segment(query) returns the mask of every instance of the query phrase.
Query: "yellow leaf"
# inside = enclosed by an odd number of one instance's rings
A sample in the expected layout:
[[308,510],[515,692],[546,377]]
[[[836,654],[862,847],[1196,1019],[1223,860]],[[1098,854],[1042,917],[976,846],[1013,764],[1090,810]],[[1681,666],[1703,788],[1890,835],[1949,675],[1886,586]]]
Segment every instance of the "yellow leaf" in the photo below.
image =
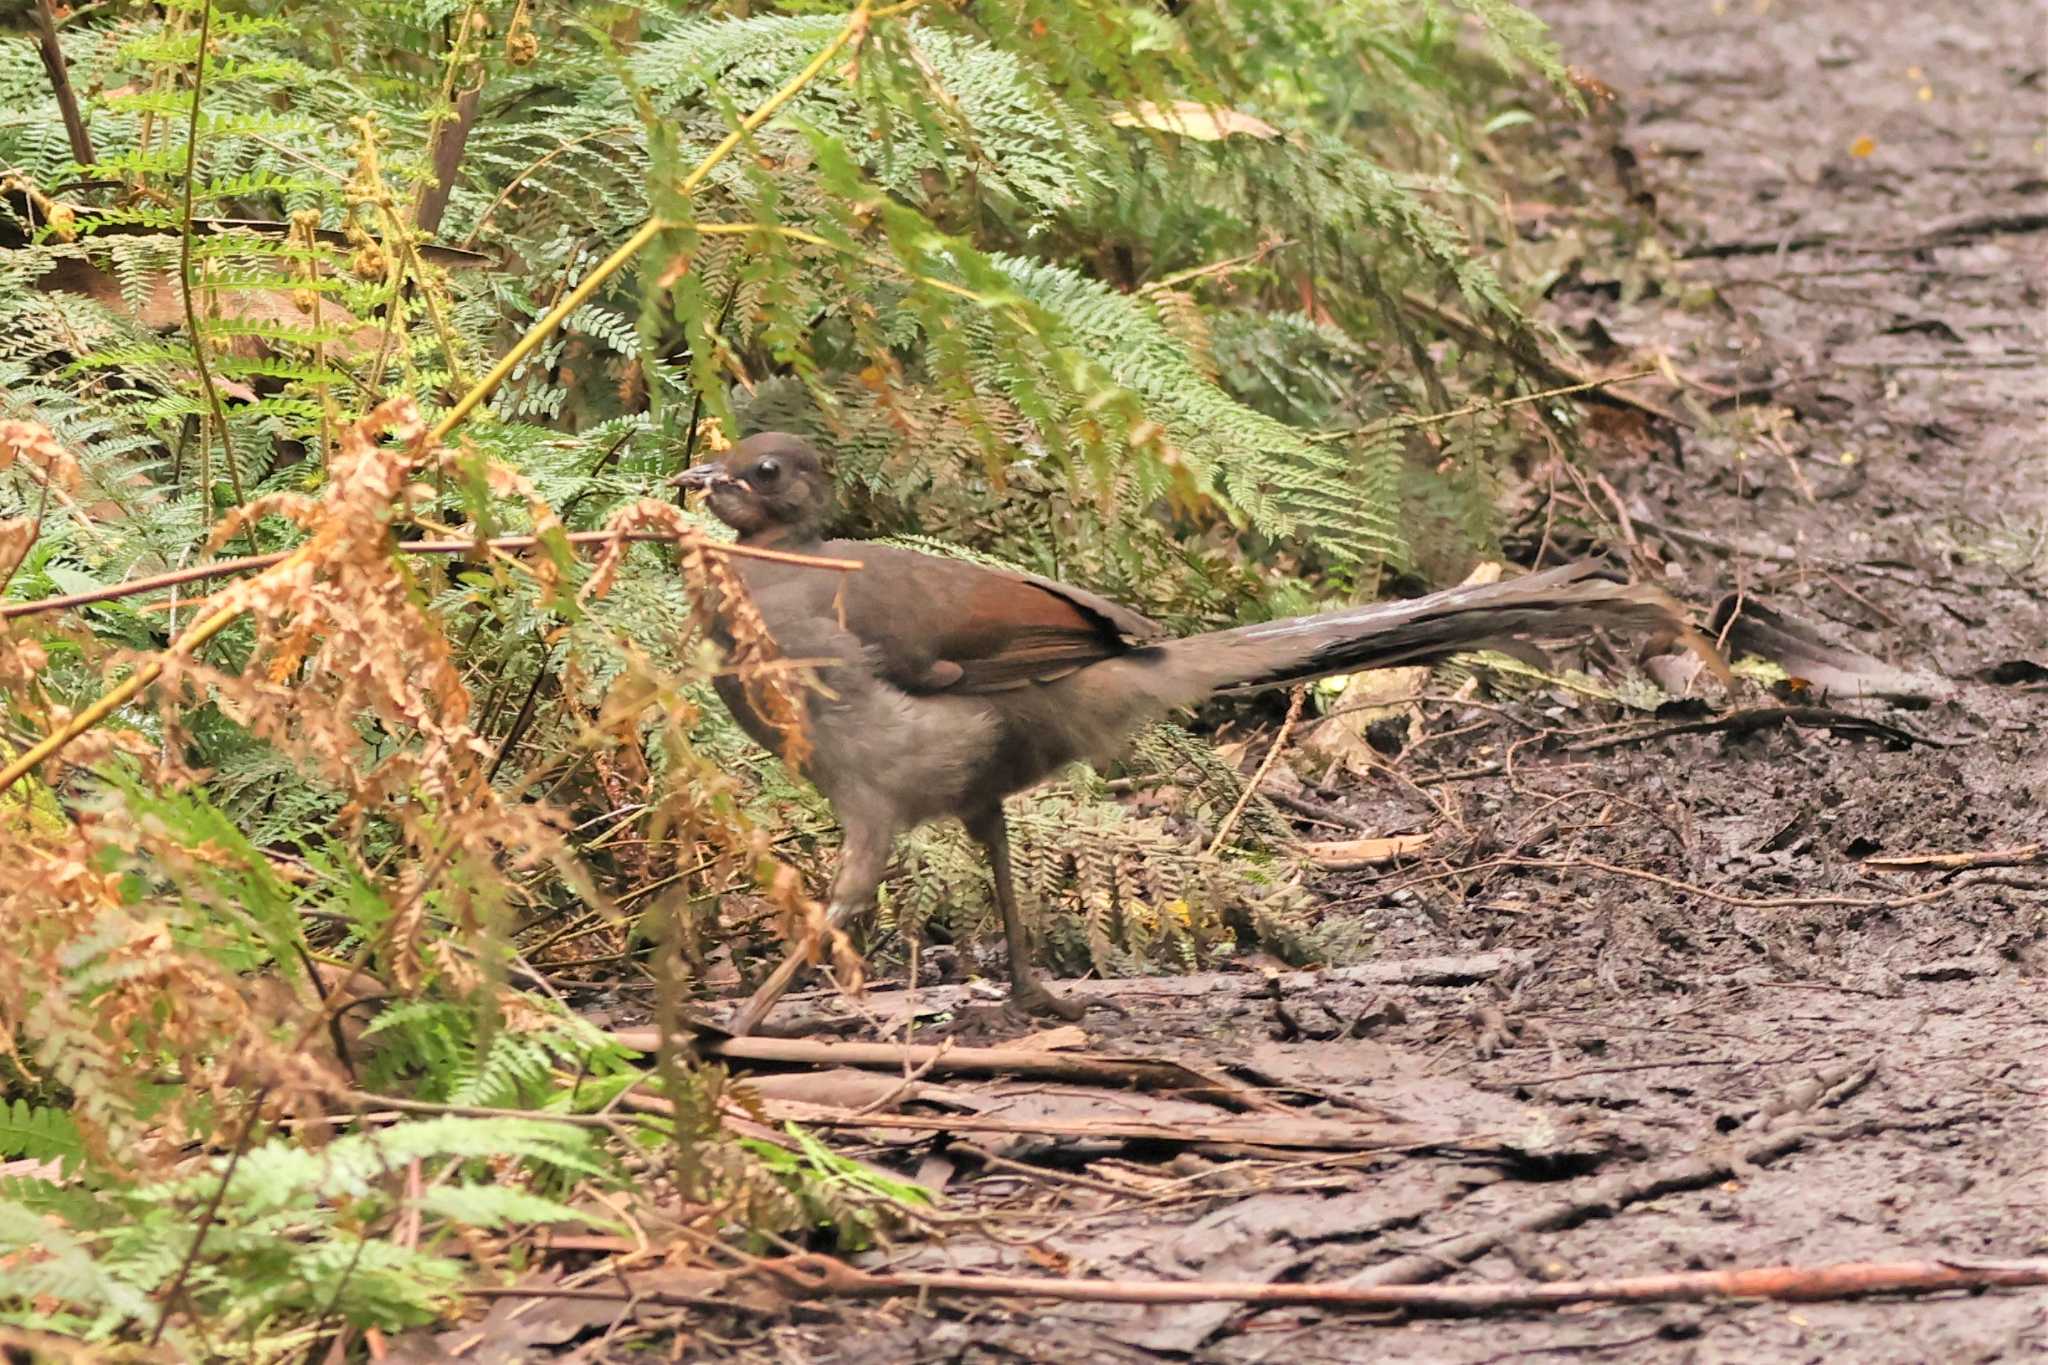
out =
[[1877,144],[1874,139],[1865,135],[1857,137],[1850,145],[1849,152],[1852,157],[1861,158],[1868,158],[1875,152]]
[[1195,101],[1180,100],[1165,104],[1142,100],[1110,115],[1110,122],[1118,126],[1151,128],[1176,133],[1202,141],[1219,141],[1234,134],[1243,134],[1262,139],[1272,139],[1280,136],[1279,130],[1260,119],[1231,109],[1207,106]]
[[1311,859],[1320,863],[1386,863],[1419,854],[1433,842],[1433,833],[1304,843],[1301,847]]

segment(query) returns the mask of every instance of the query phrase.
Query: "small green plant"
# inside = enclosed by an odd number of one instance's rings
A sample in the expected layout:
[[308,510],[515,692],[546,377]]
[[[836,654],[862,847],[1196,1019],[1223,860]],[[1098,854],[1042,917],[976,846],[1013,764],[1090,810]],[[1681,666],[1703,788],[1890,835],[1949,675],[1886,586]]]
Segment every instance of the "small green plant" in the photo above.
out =
[[828,1237],[834,1249],[849,1251],[866,1250],[879,1237],[901,1226],[911,1211],[934,1203],[930,1190],[911,1182],[892,1179],[872,1167],[835,1153],[794,1123],[783,1125],[791,1144],[787,1147],[744,1138],[741,1145],[759,1161],[765,1170],[781,1181],[797,1203],[804,1221],[815,1231]]

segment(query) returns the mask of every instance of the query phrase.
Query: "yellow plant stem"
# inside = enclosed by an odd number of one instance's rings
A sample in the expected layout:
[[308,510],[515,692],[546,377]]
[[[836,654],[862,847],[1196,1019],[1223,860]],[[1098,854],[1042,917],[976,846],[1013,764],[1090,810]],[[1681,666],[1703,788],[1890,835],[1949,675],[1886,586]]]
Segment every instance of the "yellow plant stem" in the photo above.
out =
[[[231,488],[238,509],[246,500],[231,431],[220,390],[210,362],[208,341],[202,332],[195,296],[194,247],[195,231],[193,218],[200,114],[204,95],[212,0],[202,0],[201,6],[183,173],[179,268],[182,304],[193,350],[193,358],[213,426],[218,430]],[[210,472],[210,436],[203,422],[200,433],[202,515],[207,526],[213,523],[213,508]],[[251,550],[257,548],[250,528]]]
[[952,282],[909,271],[898,261],[843,246],[819,234],[786,225],[754,222],[674,224],[689,227],[702,236],[735,236],[764,232],[854,256],[875,267],[900,271],[917,283],[967,300],[991,309],[1002,306],[1001,299]]
[[[71,719],[69,723],[43,739],[0,772],[0,792],[9,787],[136,696],[163,673],[163,663],[152,659]],[[241,607],[223,607],[193,625],[165,652],[185,655],[220,632],[242,614]],[[308,554],[310,545],[295,552],[274,568],[283,569]]]
[[[420,439],[429,445],[440,442],[490,396],[559,326],[664,230],[674,225],[656,216],[637,229],[539,321]],[[749,136],[820,75],[845,46],[866,31],[872,17],[869,4],[864,1],[837,34],[806,65],[714,147],[678,186],[678,197],[687,200],[716,167]],[[891,6],[883,13],[894,14],[913,7],[906,3]]]
[[1432,426],[1460,418],[1577,394],[1637,380],[1659,374],[1658,368],[1650,367],[1626,373],[1587,380],[1538,392],[1520,395],[1500,400],[1480,400],[1454,410],[1431,414],[1398,414],[1364,426],[1309,435],[1306,439],[1319,442],[1340,440],[1387,430]]
[[[641,226],[524,335],[456,404],[419,438],[422,448],[439,444],[483,404],[514,371],[610,278],[619,272],[670,223],[656,217]],[[907,0],[876,11],[864,0],[830,42],[701,160],[678,187],[680,198],[688,199],[718,164],[816,78],[846,46],[864,34],[873,18],[906,13],[922,0]],[[162,674],[164,664],[153,659],[0,771],[0,792],[9,787],[134,698]],[[186,654],[218,634],[241,615],[241,607],[223,607],[193,625],[170,648],[169,653]],[[266,573],[287,570],[310,552],[310,544],[296,550]]]

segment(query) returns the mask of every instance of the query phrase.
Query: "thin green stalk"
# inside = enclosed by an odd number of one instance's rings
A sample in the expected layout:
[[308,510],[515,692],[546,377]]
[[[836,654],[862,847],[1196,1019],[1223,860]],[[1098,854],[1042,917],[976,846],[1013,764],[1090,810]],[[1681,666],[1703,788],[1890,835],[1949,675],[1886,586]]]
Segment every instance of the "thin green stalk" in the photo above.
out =
[[[546,314],[420,439],[428,444],[438,443],[480,406],[568,318],[671,224],[655,216],[643,224]],[[921,0],[908,0],[874,12],[864,0],[831,41],[797,73],[719,142],[678,186],[678,198],[686,200],[730,153],[822,73],[841,50],[866,31],[876,13],[895,15],[914,7]]]
[[[202,0],[183,178],[180,232],[180,268],[182,301],[198,374],[214,423],[218,430],[236,507],[244,505],[246,499],[223,400],[212,371],[207,344],[201,332],[195,300],[193,248],[195,237],[193,230],[198,129],[205,88],[206,64],[213,0]],[[210,476],[205,457],[211,448],[202,429],[201,441],[203,477],[201,491],[205,524],[210,527],[213,521]],[[254,531],[250,527],[251,548],[255,550]]]

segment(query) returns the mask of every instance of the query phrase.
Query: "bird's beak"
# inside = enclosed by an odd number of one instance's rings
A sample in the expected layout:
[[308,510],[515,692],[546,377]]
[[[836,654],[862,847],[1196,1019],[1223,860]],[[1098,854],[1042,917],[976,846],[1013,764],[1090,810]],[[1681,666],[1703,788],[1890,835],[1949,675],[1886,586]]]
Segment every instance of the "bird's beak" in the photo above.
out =
[[709,462],[691,467],[674,476],[669,482],[671,486],[695,490],[707,490],[719,483],[729,481],[733,478],[720,463]]

